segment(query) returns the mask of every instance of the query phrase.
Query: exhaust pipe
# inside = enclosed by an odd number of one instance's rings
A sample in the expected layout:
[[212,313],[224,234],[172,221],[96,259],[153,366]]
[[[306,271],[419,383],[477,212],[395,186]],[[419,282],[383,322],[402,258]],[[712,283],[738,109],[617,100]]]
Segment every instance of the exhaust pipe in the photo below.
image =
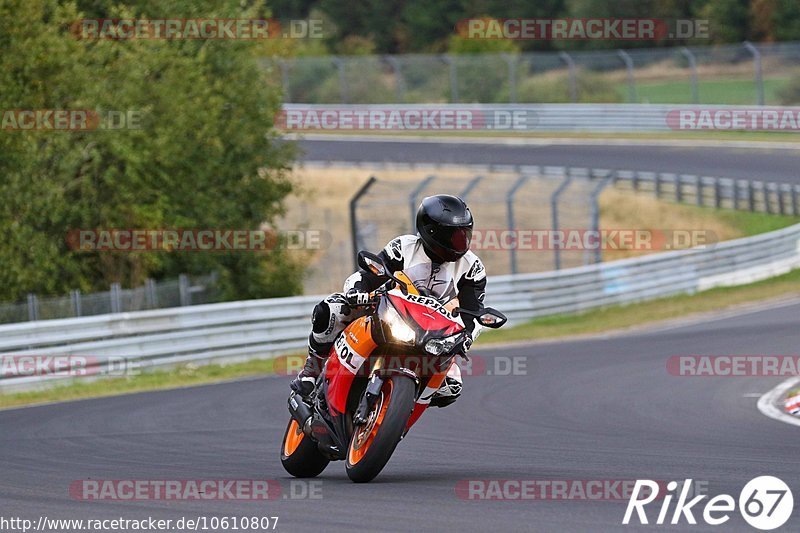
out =
[[289,396],[288,403],[288,408],[292,418],[296,420],[305,433],[307,425],[313,415],[312,411],[306,403],[301,399],[297,400],[295,392]]

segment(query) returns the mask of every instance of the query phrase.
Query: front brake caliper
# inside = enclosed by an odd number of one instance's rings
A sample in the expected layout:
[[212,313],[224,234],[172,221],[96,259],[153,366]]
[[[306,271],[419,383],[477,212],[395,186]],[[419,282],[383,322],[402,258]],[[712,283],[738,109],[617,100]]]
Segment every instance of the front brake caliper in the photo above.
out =
[[370,380],[364,393],[362,396],[357,409],[353,417],[353,423],[356,425],[362,425],[367,423],[369,414],[374,406],[377,399],[380,395],[380,393],[383,383],[383,379],[376,373],[374,373]]

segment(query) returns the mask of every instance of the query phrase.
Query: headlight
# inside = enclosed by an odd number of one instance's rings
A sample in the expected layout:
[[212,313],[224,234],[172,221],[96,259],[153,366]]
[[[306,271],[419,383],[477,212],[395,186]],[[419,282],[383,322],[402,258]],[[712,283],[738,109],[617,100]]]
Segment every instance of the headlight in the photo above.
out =
[[386,305],[385,309],[381,317],[381,320],[388,324],[392,335],[397,341],[408,343],[413,343],[416,336],[414,330],[406,324],[395,308],[390,305]]
[[448,337],[429,340],[425,345],[425,351],[435,356],[436,356],[448,353],[454,348],[458,340],[460,333]]

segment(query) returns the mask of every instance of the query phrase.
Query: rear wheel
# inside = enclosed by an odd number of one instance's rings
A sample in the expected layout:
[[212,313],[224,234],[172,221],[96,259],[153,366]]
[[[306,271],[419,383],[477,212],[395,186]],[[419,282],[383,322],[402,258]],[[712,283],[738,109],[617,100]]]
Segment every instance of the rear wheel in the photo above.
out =
[[381,389],[381,393],[369,415],[367,423],[356,428],[348,448],[346,460],[346,470],[350,479],[355,482],[368,482],[375,478],[386,465],[402,436],[414,406],[416,387],[413,380],[404,376],[392,376],[385,379]]
[[327,467],[329,460],[321,454],[315,442],[304,434],[297,421],[292,418],[287,427],[283,440],[281,451],[281,462],[286,471],[293,476],[300,478],[314,477],[318,475]]

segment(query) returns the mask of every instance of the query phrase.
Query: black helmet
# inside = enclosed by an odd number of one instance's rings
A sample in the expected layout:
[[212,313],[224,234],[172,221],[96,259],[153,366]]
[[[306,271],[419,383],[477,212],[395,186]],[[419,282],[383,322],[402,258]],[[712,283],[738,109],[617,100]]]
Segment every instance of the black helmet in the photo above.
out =
[[464,255],[469,249],[473,226],[473,218],[471,212],[462,199],[456,196],[442,194],[424,198],[419,206],[416,217],[416,228],[423,242],[424,248],[430,257],[444,261],[455,261]]

